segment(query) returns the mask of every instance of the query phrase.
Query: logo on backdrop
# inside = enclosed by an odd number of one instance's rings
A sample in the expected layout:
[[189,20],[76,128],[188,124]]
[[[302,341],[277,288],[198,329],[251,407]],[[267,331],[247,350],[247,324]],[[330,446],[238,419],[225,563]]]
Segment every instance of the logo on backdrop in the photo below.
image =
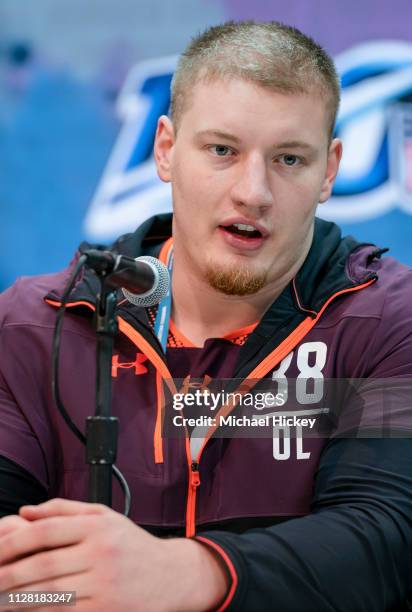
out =
[[326,218],[343,222],[362,221],[381,216],[393,208],[399,208],[412,215],[412,44],[394,41],[379,41],[358,45],[335,58],[337,68],[342,80],[342,101],[337,123],[336,135],[343,139],[344,155],[334,189],[334,196],[324,208],[320,207],[319,213]]
[[[319,214],[325,218],[342,222],[356,222],[378,217],[397,207],[412,215],[412,44],[394,41],[378,41],[359,45],[334,58],[342,81],[342,101],[335,134],[344,140],[344,154],[333,196],[327,206],[319,208]],[[134,228],[154,214],[171,211],[171,187],[158,179],[152,153],[158,115],[167,114],[170,100],[170,83],[178,57],[170,56],[140,63],[131,70],[117,102],[117,112],[122,122],[122,127],[85,220],[85,232],[91,240],[105,241]]]

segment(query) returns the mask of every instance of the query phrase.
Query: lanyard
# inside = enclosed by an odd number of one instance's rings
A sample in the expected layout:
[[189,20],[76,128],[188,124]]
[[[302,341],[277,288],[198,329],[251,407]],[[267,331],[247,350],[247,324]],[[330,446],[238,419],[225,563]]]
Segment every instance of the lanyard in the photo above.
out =
[[168,251],[166,264],[169,272],[170,282],[168,291],[159,304],[157,315],[155,320],[154,331],[162,347],[164,352],[166,352],[171,313],[172,297],[172,281],[173,259],[173,245]]

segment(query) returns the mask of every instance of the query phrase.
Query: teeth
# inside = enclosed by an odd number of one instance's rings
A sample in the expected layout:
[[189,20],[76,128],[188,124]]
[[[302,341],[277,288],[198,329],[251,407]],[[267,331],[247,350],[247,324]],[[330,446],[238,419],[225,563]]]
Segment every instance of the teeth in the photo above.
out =
[[244,231],[251,231],[249,232],[257,231],[255,230],[257,229],[250,225],[248,225],[237,223],[232,224],[238,229]]

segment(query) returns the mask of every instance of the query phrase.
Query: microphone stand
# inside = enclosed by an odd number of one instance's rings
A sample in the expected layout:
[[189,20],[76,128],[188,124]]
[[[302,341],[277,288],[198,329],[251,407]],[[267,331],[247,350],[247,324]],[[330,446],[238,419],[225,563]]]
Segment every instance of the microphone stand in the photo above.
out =
[[95,416],[86,418],[86,459],[89,466],[89,501],[95,503],[101,503],[111,507],[112,501],[112,466],[115,462],[117,453],[118,419],[110,415],[111,409],[111,373],[114,338],[117,331],[117,322],[114,314],[117,300],[115,290],[105,288],[105,272],[97,273],[101,286],[100,292],[97,297],[95,316],[94,320],[97,337],[96,364],[96,405]]

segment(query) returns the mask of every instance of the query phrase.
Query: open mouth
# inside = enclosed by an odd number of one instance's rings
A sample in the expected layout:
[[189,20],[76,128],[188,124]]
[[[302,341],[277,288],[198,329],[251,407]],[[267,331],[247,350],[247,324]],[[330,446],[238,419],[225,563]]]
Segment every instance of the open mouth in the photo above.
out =
[[218,226],[222,229],[231,234],[251,239],[262,238],[262,233],[254,227],[250,225],[237,223],[226,226]]

